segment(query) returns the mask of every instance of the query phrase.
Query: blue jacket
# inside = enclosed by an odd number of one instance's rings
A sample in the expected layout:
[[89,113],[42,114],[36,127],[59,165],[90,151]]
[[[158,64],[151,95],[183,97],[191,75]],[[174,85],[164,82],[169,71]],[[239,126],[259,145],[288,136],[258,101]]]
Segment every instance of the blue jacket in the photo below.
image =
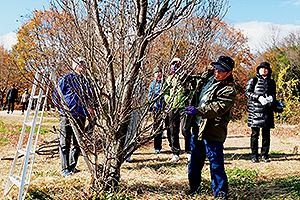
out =
[[[149,87],[148,99],[150,102],[150,100],[155,98],[159,95],[160,91],[160,89],[163,89],[162,82],[163,81],[159,81],[153,80],[155,81],[152,81]],[[164,109],[165,105],[163,94],[155,103],[153,109],[154,112],[162,111]]]
[[[93,88],[91,85],[90,81],[82,75],[78,75],[71,73],[62,77],[58,79],[58,84],[61,90],[65,101],[70,110],[70,111],[74,118],[80,118],[80,119],[84,118],[89,115],[88,108],[91,107],[91,106],[93,98],[92,93]],[[60,114],[64,115],[65,114],[64,110],[69,110],[63,108],[57,97],[59,96],[58,93],[57,88],[54,88],[54,102],[56,106],[60,112]]]

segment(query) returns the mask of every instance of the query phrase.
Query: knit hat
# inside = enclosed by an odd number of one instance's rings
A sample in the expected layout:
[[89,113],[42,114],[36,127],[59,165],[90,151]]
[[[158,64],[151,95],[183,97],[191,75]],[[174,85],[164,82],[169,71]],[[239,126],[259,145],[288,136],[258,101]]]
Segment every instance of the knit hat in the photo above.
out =
[[160,72],[162,72],[162,70],[157,66],[156,65],[153,69],[153,73]]
[[180,62],[182,62],[180,58],[175,57],[175,58],[172,59],[171,64],[172,65],[178,62],[182,63]]
[[84,62],[86,62],[84,58],[80,57],[78,57],[75,61],[73,60],[72,66],[74,71],[78,65],[82,62],[86,63]]
[[228,72],[233,70],[235,64],[233,60],[233,59],[228,56],[220,56],[218,60],[216,62],[212,62],[211,65],[216,69],[222,72]]
[[260,68],[264,68],[269,70],[269,73],[267,74],[271,74],[272,72],[272,70],[269,63],[267,62],[262,62],[256,69],[257,73],[258,73]]

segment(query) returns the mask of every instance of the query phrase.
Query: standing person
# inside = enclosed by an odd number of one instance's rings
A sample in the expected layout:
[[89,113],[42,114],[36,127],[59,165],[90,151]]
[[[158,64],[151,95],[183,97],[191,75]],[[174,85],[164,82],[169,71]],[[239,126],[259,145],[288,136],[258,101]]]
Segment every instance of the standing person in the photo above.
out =
[[250,78],[246,85],[246,95],[249,99],[248,104],[249,113],[248,122],[248,126],[252,128],[251,141],[251,162],[258,162],[258,141],[259,137],[260,129],[262,130],[262,144],[261,153],[263,162],[269,162],[268,155],[270,144],[270,129],[275,127],[274,124],[273,104],[276,100],[276,86],[275,82],[271,77],[272,71],[270,67],[270,64],[266,62],[263,62],[256,68],[257,74],[255,77]]
[[[176,162],[179,160],[180,148],[179,138],[180,126],[180,122],[185,120],[185,113],[185,109],[184,111],[185,106],[184,102],[187,98],[184,88],[179,82],[179,76],[177,72],[181,65],[181,60],[178,58],[174,58],[171,62],[171,68],[172,74],[167,78],[166,82],[165,87],[169,87],[169,88],[164,95],[165,102],[168,104],[171,100],[173,102],[171,110],[166,119],[166,124],[168,127],[167,131],[167,135],[170,147],[173,154],[172,159],[168,162]],[[188,160],[190,156],[190,145],[186,145],[185,148],[187,154]],[[187,140],[185,133],[183,133],[185,140],[191,141],[189,136]]]
[[10,110],[12,115],[13,114],[14,108],[14,104],[17,100],[18,96],[18,90],[16,89],[14,84],[13,83],[10,90],[9,88],[8,94],[7,92],[6,98],[8,105],[8,109],[7,113],[8,115]]
[[[164,98],[162,94],[155,102],[152,110],[154,123],[153,124],[153,133],[154,131],[155,133],[160,125],[159,133],[154,139],[154,144],[155,154],[159,154],[162,148],[162,141],[163,127],[161,124],[161,120],[158,120],[165,106]],[[160,92],[163,87],[164,82],[163,84],[162,70],[157,66],[153,68],[154,78],[149,87],[148,99],[149,103],[152,99],[156,99]]]
[[28,89],[26,88],[24,93],[23,94],[21,99],[22,107],[22,116],[24,114],[24,110],[27,109],[28,104],[30,95],[28,92]]
[[229,56],[220,56],[218,61],[210,63],[215,69],[214,76],[207,76],[204,87],[196,94],[199,98],[195,106],[189,106],[186,108],[186,112],[191,115],[196,115],[195,121],[198,125],[198,130],[193,130],[193,134],[191,138],[191,159],[188,168],[188,175],[191,195],[200,194],[201,173],[207,154],[210,164],[211,177],[214,194],[215,199],[227,199],[228,187],[228,180],[224,168],[224,155],[223,151],[224,149],[223,145],[227,135],[227,127],[229,120],[230,110],[234,103],[236,96],[236,91],[233,82],[233,78],[232,71],[234,67],[234,62]]
[[[72,115],[80,129],[83,131],[84,129],[86,118],[90,114],[88,110],[92,101],[92,87],[88,78],[84,76],[86,68],[86,63],[83,58],[79,58],[75,61],[73,61],[73,68],[74,72],[72,72],[58,79],[58,85],[61,91],[65,102]],[[55,87],[54,96],[54,100],[55,104],[60,112],[60,154],[62,170],[62,173],[64,177],[72,174],[80,171],[76,169],[76,167],[80,151],[79,145],[71,125],[71,123],[66,116],[65,109],[59,99],[59,95]]]

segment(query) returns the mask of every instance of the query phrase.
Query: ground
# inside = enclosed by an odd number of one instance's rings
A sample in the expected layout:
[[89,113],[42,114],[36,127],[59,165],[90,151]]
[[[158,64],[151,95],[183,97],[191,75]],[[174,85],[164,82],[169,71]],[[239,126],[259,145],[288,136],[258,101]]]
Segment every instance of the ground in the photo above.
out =
[[[276,124],[276,128],[271,131],[270,163],[265,163],[261,162],[257,163],[251,163],[250,158],[250,138],[251,130],[244,122],[230,122],[228,129],[228,136],[224,145],[225,161],[225,168],[228,176],[230,189],[229,193],[230,199],[300,199],[300,158],[299,153],[300,125],[291,126],[287,125]],[[133,163],[123,163],[121,171],[121,187],[125,194],[132,195],[134,199],[211,199],[213,196],[211,185],[208,160],[206,162],[203,172],[202,196],[191,197],[186,194],[189,188],[187,174],[188,162],[185,153],[182,153],[178,162],[174,164],[167,162],[172,156],[166,139],[164,139],[161,154],[154,155],[153,142],[151,142],[134,153],[132,157]],[[39,192],[40,196],[35,196],[35,199],[74,199],[82,195],[90,186],[91,179],[82,156],[80,157],[78,167],[82,171],[67,178],[62,177],[60,171],[60,162],[59,157],[56,153],[53,157],[49,156],[36,155],[29,191],[32,196],[35,192]],[[0,115],[0,141],[0,159],[0,196],[2,197],[7,178],[13,161],[2,158],[12,158],[14,156],[19,135],[11,136],[7,139],[2,139],[6,136],[1,133],[7,131],[6,123],[15,126],[22,127],[24,116],[17,112],[12,115],[8,115],[3,112]],[[39,146],[44,141],[49,141],[57,138],[57,135],[52,132],[48,132],[39,136]],[[54,125],[59,125],[58,120],[54,118],[45,117],[43,121],[48,128]],[[16,189],[14,188],[10,193],[14,200],[16,197]],[[182,149],[184,149],[184,139],[181,135],[180,139]]]

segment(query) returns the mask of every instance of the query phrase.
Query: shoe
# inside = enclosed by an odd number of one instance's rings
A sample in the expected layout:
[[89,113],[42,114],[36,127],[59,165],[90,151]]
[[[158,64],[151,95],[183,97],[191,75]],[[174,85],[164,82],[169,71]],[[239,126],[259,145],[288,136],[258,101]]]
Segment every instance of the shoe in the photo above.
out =
[[225,192],[221,191],[220,191],[216,194],[218,195],[214,197],[213,200],[227,200],[228,198]]
[[191,158],[191,154],[188,153],[187,156],[188,162],[190,162]]
[[21,115],[24,115],[24,112],[22,112]]
[[81,171],[75,168],[74,167],[71,171],[73,173],[77,173]]
[[160,150],[159,149],[155,149],[155,154],[160,154]]
[[257,163],[258,161],[258,159],[256,158],[252,158],[251,161],[253,163]]
[[66,172],[63,172],[62,176],[63,174],[63,177],[67,177],[73,175],[68,171],[64,171]]
[[266,162],[264,163],[269,162],[271,161],[267,158],[268,157],[263,156],[262,157],[262,162]]
[[169,162],[177,162],[179,159],[179,155],[174,154],[172,158]]
[[128,163],[132,163],[133,162],[130,158],[129,156],[125,161]]
[[7,111],[7,114],[9,114],[9,111]]
[[11,111],[11,114],[13,114],[13,111]]

